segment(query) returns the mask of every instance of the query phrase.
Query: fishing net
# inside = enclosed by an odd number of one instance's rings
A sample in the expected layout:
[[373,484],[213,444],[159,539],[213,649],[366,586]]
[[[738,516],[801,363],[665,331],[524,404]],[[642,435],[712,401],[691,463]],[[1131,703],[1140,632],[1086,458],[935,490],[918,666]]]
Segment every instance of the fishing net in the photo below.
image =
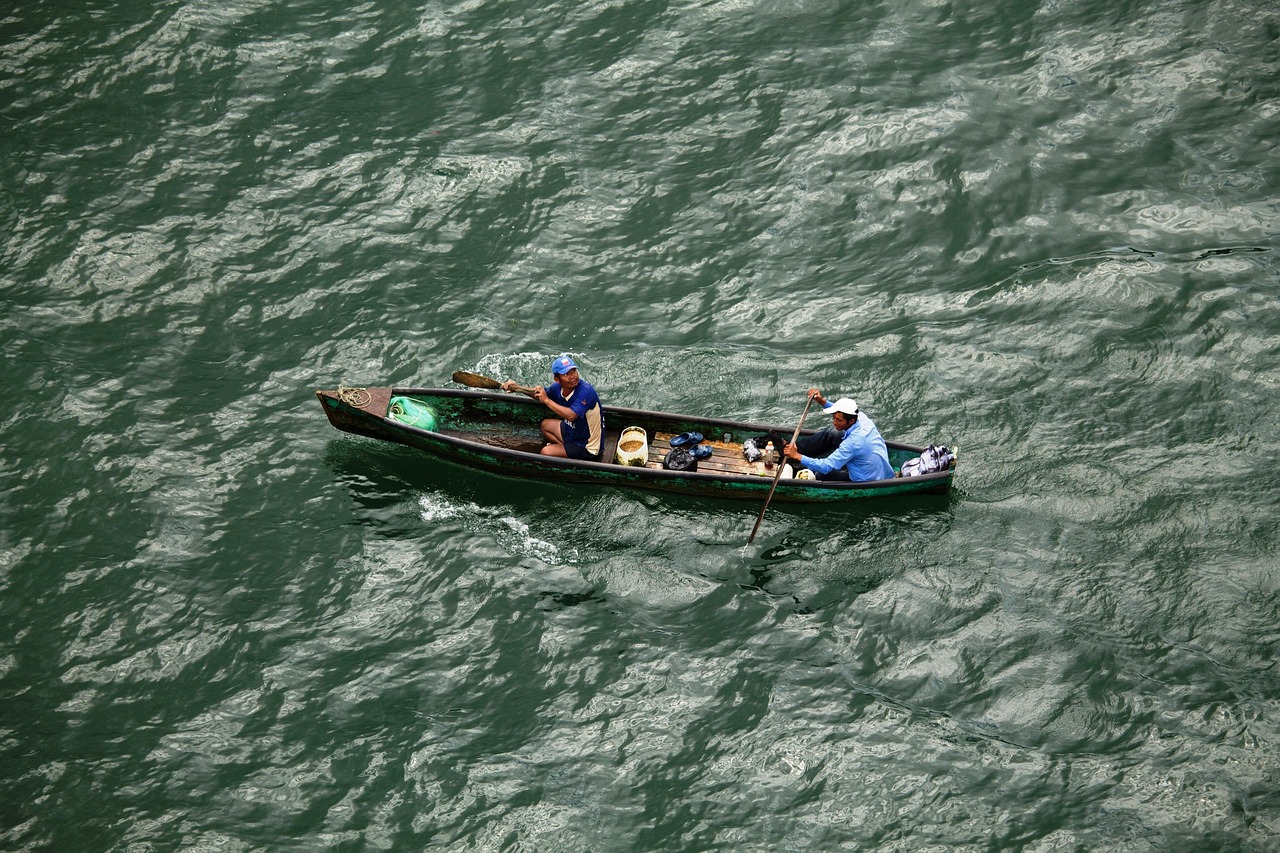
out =
[[392,398],[390,402],[389,413],[391,417],[400,422],[426,430],[434,430],[436,426],[436,418],[431,409],[421,402],[407,397],[397,396]]

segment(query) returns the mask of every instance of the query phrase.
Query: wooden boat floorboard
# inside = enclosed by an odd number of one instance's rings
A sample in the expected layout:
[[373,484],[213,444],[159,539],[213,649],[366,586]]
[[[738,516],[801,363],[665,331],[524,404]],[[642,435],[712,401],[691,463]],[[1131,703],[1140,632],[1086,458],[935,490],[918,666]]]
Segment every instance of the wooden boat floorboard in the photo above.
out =
[[[710,457],[698,461],[698,472],[745,475],[758,475],[772,478],[775,472],[765,468],[762,462],[749,463],[744,456],[742,443],[727,443],[717,440],[704,440],[702,444],[711,447],[713,452]],[[658,432],[650,442],[648,458],[645,467],[653,469],[661,469],[663,461],[670,449],[670,441],[679,434]]]

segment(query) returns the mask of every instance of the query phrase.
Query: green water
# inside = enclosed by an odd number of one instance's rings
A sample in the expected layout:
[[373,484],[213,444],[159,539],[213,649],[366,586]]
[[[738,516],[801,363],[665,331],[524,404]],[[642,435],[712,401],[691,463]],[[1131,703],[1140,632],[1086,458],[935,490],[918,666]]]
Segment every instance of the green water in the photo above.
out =
[[[31,3],[0,13],[0,338],[8,390],[0,434],[0,848],[16,850],[970,850],[1267,851],[1280,838],[1280,563],[1277,559],[1280,163],[1279,18],[1271,5],[1239,2],[1019,3],[276,3],[181,0],[154,5]],[[455,369],[535,384],[557,353],[571,352],[607,404],[792,424],[810,386],[856,398],[890,440],[960,446],[954,494],[855,507],[772,507],[749,548],[757,506],[603,488],[572,488],[479,475],[330,428],[311,391],[341,385],[445,385]]]

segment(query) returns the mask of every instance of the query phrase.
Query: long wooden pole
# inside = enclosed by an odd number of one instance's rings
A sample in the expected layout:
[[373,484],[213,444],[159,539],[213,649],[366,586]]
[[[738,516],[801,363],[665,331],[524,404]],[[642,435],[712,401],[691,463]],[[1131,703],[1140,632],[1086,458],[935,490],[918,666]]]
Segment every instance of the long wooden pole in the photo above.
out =
[[[784,463],[780,457],[772,485],[749,537],[748,544],[753,542],[781,476]],[[797,440],[807,414],[814,398],[810,396],[807,401],[803,412],[794,432],[790,443],[794,444]]]

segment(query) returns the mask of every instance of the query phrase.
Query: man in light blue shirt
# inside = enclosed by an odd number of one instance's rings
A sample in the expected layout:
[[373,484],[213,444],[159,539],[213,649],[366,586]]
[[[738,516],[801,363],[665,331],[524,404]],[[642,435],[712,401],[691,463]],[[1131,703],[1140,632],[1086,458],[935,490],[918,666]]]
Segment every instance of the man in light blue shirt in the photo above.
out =
[[783,447],[783,455],[797,466],[811,469],[819,480],[842,480],[863,481],[894,478],[895,473],[889,459],[885,442],[875,425],[866,414],[860,412],[855,401],[849,398],[842,398],[829,403],[816,387],[809,390],[809,396],[819,402],[824,412],[832,415],[832,426],[812,436],[807,436]]

